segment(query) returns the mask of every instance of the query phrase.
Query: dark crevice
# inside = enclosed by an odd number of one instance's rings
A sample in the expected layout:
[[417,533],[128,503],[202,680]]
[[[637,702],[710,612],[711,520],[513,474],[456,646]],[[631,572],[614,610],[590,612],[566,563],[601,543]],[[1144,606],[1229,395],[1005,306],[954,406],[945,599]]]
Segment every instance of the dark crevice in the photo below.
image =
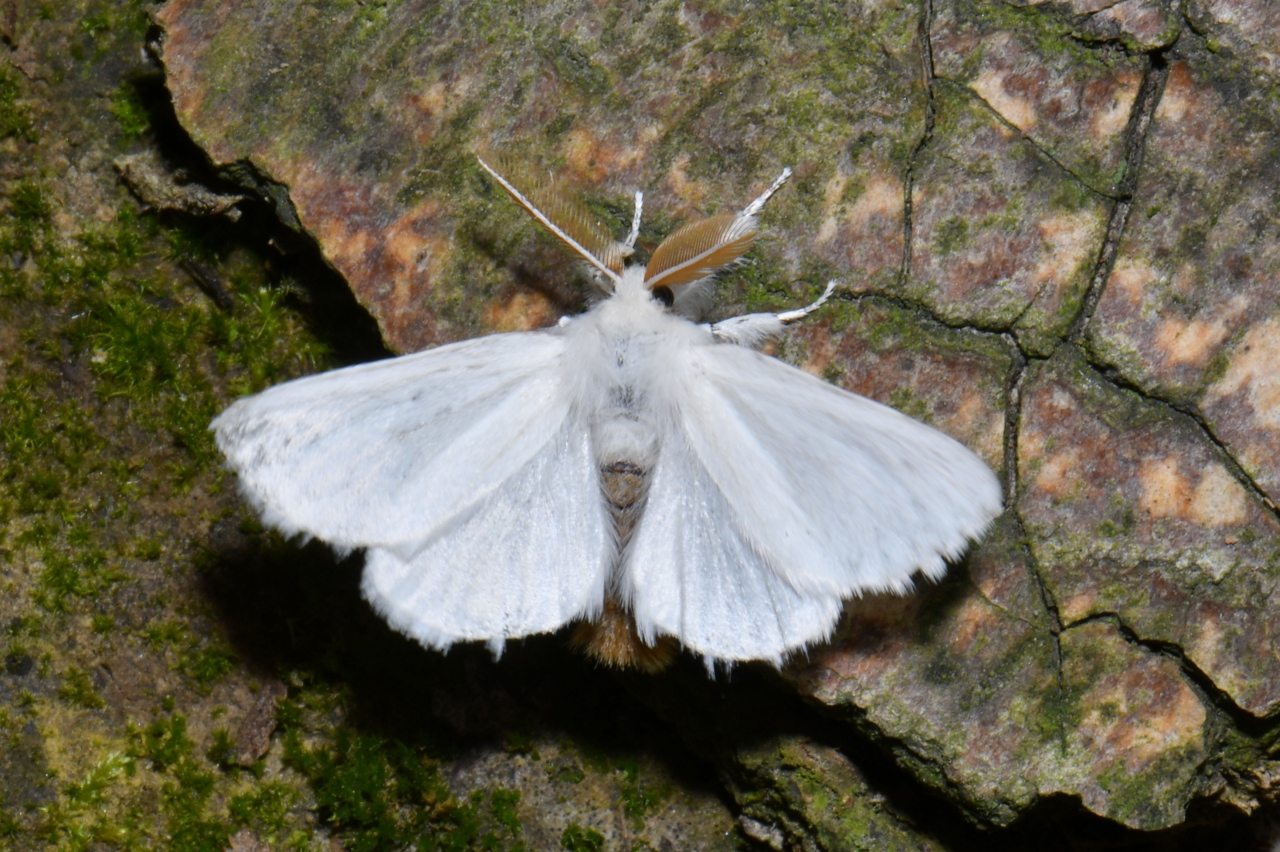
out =
[[[1015,506],[1011,514],[1020,538],[1028,572],[1037,589],[1043,606],[1049,618],[1049,631],[1053,647],[1053,662],[1059,702],[1065,700],[1066,691],[1063,672],[1063,660],[1060,637],[1063,629],[1060,612],[1056,599],[1042,574],[1034,554],[1031,549],[1023,521]],[[1065,753],[1067,747],[1066,730],[1059,723],[1058,734],[1060,746]]]
[[[842,300],[856,304],[864,300],[872,300],[881,302],[899,309],[920,315],[949,330],[970,332],[987,335],[997,335],[1003,337],[1011,334],[1011,329],[1007,324],[985,325],[979,323],[957,321],[938,314],[927,304],[921,300],[906,297],[898,294],[881,291],[872,291],[852,294],[841,294]],[[1015,343],[1024,357],[1029,357],[1017,343],[1015,338]]]
[[1168,66],[1163,50],[1149,54],[1149,65],[1132,108],[1126,133],[1125,160],[1125,172],[1119,187],[1107,228],[1105,239],[1079,311],[1072,323],[1066,339],[1075,342],[1082,342],[1088,322],[1092,319],[1114,266],[1119,247],[1132,207],[1150,126],[1168,75]]
[[1026,358],[1013,335],[1006,332],[1003,337],[1008,345],[1013,361],[1013,365],[1005,388],[1005,417],[1003,438],[1004,482],[1003,481],[1005,506],[1012,506],[1018,499],[1018,471],[1017,444],[1021,426],[1021,387],[1027,364]]
[[935,80],[931,39],[930,33],[933,19],[932,0],[923,0],[917,36],[920,44],[921,74],[926,94],[924,129],[909,158],[904,184],[903,241],[902,263],[899,275],[899,286],[904,286],[910,276],[913,259],[914,219],[913,199],[917,164],[922,152],[932,139],[937,109],[934,88]]
[[1183,22],[1190,31],[1198,37],[1207,39],[1210,35],[1210,30],[1197,21],[1188,13],[1187,4],[1184,2],[1180,4],[1179,14]]
[[[793,737],[836,750],[850,762],[888,806],[882,809],[897,819],[946,841],[945,848],[956,850],[981,850],[984,833],[975,826],[981,819],[963,809],[963,790],[953,789],[954,799],[921,782],[906,766],[929,767],[929,774],[943,779],[945,767],[932,764],[905,744],[886,736],[866,718],[865,710],[850,705],[830,706],[803,697],[772,668],[754,663],[736,668],[731,677],[709,682],[700,665],[682,664],[660,679],[625,676],[642,702],[683,732],[691,748],[722,768],[731,788],[760,790],[760,781],[739,760],[740,753]],[[1018,848],[998,841],[994,848]],[[809,838],[792,837],[804,847]],[[790,809],[797,802],[785,800]]]
[[1184,649],[1175,642],[1144,637],[1126,623],[1118,612],[1106,611],[1091,614],[1064,626],[1064,631],[1094,623],[1104,623],[1115,627],[1119,635],[1128,643],[1175,662],[1191,686],[1207,709],[1221,713],[1230,719],[1233,727],[1251,738],[1260,739],[1277,730],[1277,717],[1259,717],[1242,708],[1198,666],[1188,658]]
[[[1006,333],[1005,338],[1009,345],[1014,362],[1006,388],[1004,437],[1004,487],[1006,511],[1014,527],[1029,575],[1036,588],[1049,623],[1049,631],[1053,649],[1052,660],[1056,681],[1059,701],[1066,699],[1062,667],[1062,655],[1059,635],[1062,629],[1061,618],[1056,600],[1040,572],[1037,562],[1029,544],[1029,537],[1017,508],[1019,492],[1018,469],[1018,438],[1021,432],[1022,398],[1022,385],[1025,378],[1028,362],[1013,336]],[[1065,729],[1060,724],[1057,731],[1060,747],[1065,751],[1067,745]]]
[[1149,392],[1125,376],[1115,367],[1099,364],[1089,359],[1086,351],[1084,362],[1101,379],[1119,388],[1133,392],[1145,400],[1165,407],[1189,419],[1201,435],[1218,451],[1220,459],[1231,474],[1255,500],[1261,503],[1276,520],[1280,522],[1280,510],[1264,490],[1260,488],[1239,462],[1232,451],[1217,435],[1201,413],[1191,404],[1178,402]]
[[[223,194],[249,193],[251,198],[237,205],[243,215],[234,224],[223,218],[195,218],[191,214],[160,211],[162,218],[197,220],[215,244],[246,246],[264,259],[273,283],[287,290],[292,304],[332,353],[335,364],[341,366],[384,358],[393,354],[384,344],[377,321],[358,301],[345,279],[328,261],[315,238],[299,225],[287,187],[274,180],[247,161],[222,165],[212,162],[206,151],[193,140],[178,119],[159,61],[145,73],[135,74],[129,81],[146,109],[152,133],[152,145],[169,169],[185,175],[187,180]],[[148,45],[155,45],[160,34],[157,26],[147,36]],[[218,258],[207,258],[202,261],[216,275]]]
[[[1022,623],[1033,629],[1039,630],[1044,624],[1029,619],[989,596],[970,576],[966,575],[964,579],[966,585],[972,593],[982,598],[987,604],[1003,613],[1007,617]],[[1020,536],[1023,532],[1018,528],[1017,532]],[[1025,548],[1021,550],[1025,555]]]

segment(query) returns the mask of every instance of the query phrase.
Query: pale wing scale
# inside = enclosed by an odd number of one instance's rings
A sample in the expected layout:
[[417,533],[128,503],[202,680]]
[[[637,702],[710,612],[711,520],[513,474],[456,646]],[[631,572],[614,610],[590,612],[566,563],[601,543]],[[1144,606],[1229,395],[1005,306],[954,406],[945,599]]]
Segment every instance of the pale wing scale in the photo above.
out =
[[[479,503],[522,469],[559,434],[570,410],[562,388],[564,339],[554,333],[532,332],[489,336],[290,382],[237,402],[214,421],[218,445],[240,477],[242,490],[267,523],[289,533],[306,533],[342,548],[373,546],[394,547],[405,556],[456,516]],[[576,484],[598,500],[596,480]]]
[[[631,582],[637,619],[646,618],[642,628],[671,632],[709,657],[741,658],[743,624],[792,623],[821,636],[836,620],[819,607],[864,591],[905,591],[916,569],[937,577],[946,569],[942,557],[957,556],[1002,508],[999,483],[984,463],[956,441],[889,408],[848,393],[781,362],[735,345],[692,346],[681,370],[673,358],[664,378],[673,424],[664,438],[658,468],[669,478],[660,486],[688,511],[657,511],[658,474],[626,562],[629,571],[646,571],[641,554],[675,552],[662,541],[686,539],[700,529],[721,530],[719,546],[739,561],[744,576],[756,576],[765,565],[793,596],[764,605],[758,592],[744,588],[739,606],[749,615],[730,623],[717,614],[730,604],[708,604],[696,564],[686,557],[659,563],[663,577],[641,574]],[[755,656],[771,657],[809,640],[780,628],[778,647]],[[655,596],[654,578],[675,584],[660,603]],[[801,613],[814,614],[814,623],[805,626]]]
[[780,664],[783,653],[829,636],[843,605],[839,596],[799,594],[755,549],[738,518],[695,454],[677,434],[665,444],[653,473],[646,505],[636,536],[625,554],[624,580],[641,637],[651,645],[660,633],[675,636],[689,649],[715,660],[765,659]]
[[388,550],[373,547],[368,553],[363,581],[364,595],[392,626],[427,645],[444,649],[455,641],[505,639],[552,631],[574,618],[598,615],[603,601],[606,576],[615,549],[599,487],[599,475],[590,443],[588,426],[572,417],[549,443],[502,487],[417,547],[415,555],[407,560]]
[[939,557],[958,556],[1001,510],[1001,485],[985,463],[954,439],[888,407],[847,392],[780,361],[738,346],[694,346],[688,375],[698,380],[684,390],[684,427],[691,446],[763,552],[773,555],[797,589],[846,595],[854,591],[906,591],[910,574],[919,568],[943,570]]

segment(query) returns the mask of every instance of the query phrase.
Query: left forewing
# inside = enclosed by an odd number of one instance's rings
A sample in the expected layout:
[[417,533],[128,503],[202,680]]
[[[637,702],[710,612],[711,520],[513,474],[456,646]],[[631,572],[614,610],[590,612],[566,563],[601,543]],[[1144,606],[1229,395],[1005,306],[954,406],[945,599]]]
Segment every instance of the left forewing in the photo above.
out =
[[[560,433],[570,410],[562,382],[563,338],[543,331],[489,336],[290,382],[237,402],[213,422],[218,445],[240,477],[242,489],[267,522],[289,533],[305,533],[343,548],[414,545],[426,539],[515,476]],[[590,478],[578,487],[595,489]]]

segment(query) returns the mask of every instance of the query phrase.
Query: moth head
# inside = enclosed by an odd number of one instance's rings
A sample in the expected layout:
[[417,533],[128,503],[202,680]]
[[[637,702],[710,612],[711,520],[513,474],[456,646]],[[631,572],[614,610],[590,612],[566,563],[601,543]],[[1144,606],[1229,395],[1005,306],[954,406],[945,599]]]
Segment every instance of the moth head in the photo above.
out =
[[[708,305],[713,274],[739,261],[754,243],[757,233],[756,214],[792,173],[788,167],[770,187],[738,214],[724,214],[687,224],[668,236],[652,255],[644,271],[643,284],[656,300],[681,315],[696,319]],[[541,174],[502,155],[478,154],[478,162],[510,196],[553,235],[591,265],[598,282],[607,293],[621,282],[624,261],[631,256],[639,230],[643,194],[638,192],[631,231],[625,242],[617,242],[584,205],[560,189],[547,174]]]

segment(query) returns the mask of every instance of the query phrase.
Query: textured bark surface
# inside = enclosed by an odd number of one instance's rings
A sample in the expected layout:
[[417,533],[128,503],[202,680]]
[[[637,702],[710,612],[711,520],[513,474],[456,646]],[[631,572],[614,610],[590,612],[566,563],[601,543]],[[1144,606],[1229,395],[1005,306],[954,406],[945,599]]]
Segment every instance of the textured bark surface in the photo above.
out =
[[[683,218],[739,205],[786,163],[798,177],[769,212],[756,266],[723,282],[718,311],[797,302],[822,274],[843,276],[852,300],[792,334],[778,354],[845,387],[894,405],[964,440],[1006,476],[1010,511],[947,582],[912,597],[853,601],[838,639],[791,668],[791,682],[888,746],[900,764],[981,822],[1007,825],[1055,793],[1077,797],[1088,811],[1146,831],[1182,824],[1192,803],[1217,798],[1248,808],[1258,792],[1245,777],[1267,772],[1271,722],[1280,708],[1276,584],[1280,571],[1280,527],[1272,500],[1280,486],[1280,219],[1275,14],[1266,3],[1190,3],[1184,11],[1152,0],[1013,4],[952,1],[785,6],[707,2],[520,8],[404,2],[379,6],[174,0],[160,11],[169,84],[180,119],[216,163],[233,170],[247,164],[288,188],[300,226],[311,234],[401,351],[489,331],[545,325],[576,300],[553,252],[476,175],[467,151],[479,144],[520,151],[582,188],[614,230],[623,231],[630,189],[641,187],[653,206],[642,249]],[[783,763],[823,760],[788,746]],[[778,778],[754,756],[752,776]]]
[[649,215],[640,247],[651,249],[677,220],[741,207],[789,164],[798,177],[766,214],[766,221],[788,223],[752,275],[752,297],[803,298],[829,273],[885,284],[897,277],[903,252],[903,187],[912,153],[925,132],[928,94],[919,72],[918,9],[890,4],[849,8],[797,3],[772,12],[729,4],[580,6],[572,4],[432,3],[421,1],[390,4],[166,4],[160,11],[169,88],[184,124],[218,164],[245,163],[286,187],[296,215],[379,322],[390,345],[401,352],[484,332],[549,324],[580,298],[565,274],[563,255],[533,235],[533,225],[481,176],[472,153],[479,144],[527,156],[585,192],[610,228],[625,234],[633,189],[646,190]]
[[[1280,605],[1280,13],[1266,0],[1159,0],[558,3],[167,0],[165,4],[0,0],[0,523],[6,638],[0,684],[0,842],[19,848],[382,848],[427,841],[455,848],[1172,849],[1244,841],[1243,815],[1272,806],[1280,773]],[[513,643],[500,663],[476,647],[439,657],[393,635],[358,599],[358,563],[266,536],[223,478],[204,424],[235,396],[312,369],[402,351],[492,332],[545,326],[586,304],[585,277],[481,174],[471,154],[480,145],[519,154],[577,188],[615,234],[626,233],[635,188],[647,194],[641,258],[688,218],[739,208],[788,164],[797,174],[767,209],[753,260],[719,282],[715,315],[800,306],[830,276],[845,282],[839,299],[778,343],[778,357],[946,430],[987,460],[1006,483],[1008,511],[945,580],[908,596],[851,600],[834,641],[795,658],[780,678],[749,665],[714,683],[689,658],[655,677],[602,672],[572,654],[564,635]]]

